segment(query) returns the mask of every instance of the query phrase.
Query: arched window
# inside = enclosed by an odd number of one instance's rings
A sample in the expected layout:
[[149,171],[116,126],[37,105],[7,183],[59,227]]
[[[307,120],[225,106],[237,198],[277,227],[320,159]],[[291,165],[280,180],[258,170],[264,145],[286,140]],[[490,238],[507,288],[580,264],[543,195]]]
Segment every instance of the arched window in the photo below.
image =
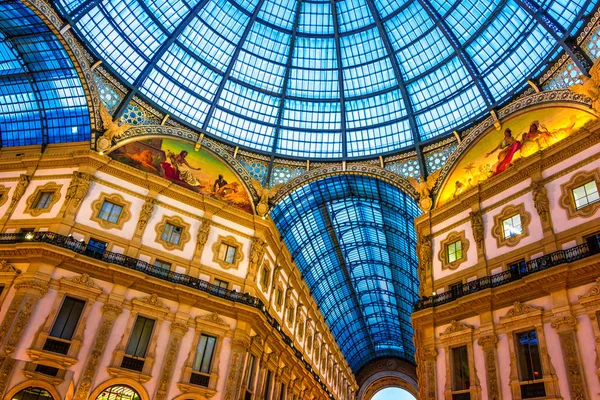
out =
[[128,386],[122,385],[115,385],[107,388],[100,393],[96,398],[96,400],[140,400],[141,398],[139,394],[135,390]]
[[42,388],[36,387],[30,387],[20,391],[13,396],[11,400],[54,400],[54,397],[46,390]]

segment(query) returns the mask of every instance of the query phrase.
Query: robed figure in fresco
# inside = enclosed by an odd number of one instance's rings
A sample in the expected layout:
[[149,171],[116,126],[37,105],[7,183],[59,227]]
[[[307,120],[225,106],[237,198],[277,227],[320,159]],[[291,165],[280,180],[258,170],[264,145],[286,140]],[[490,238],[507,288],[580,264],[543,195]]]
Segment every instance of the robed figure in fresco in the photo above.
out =
[[161,163],[163,169],[167,178],[171,180],[178,180],[194,187],[200,186],[200,183],[192,171],[197,170],[201,170],[201,168],[194,168],[187,162],[186,158],[188,154],[187,150],[183,150],[178,154],[169,151],[167,155],[170,162],[165,161]]
[[512,160],[514,155],[521,147],[521,142],[513,138],[511,130],[507,128],[504,132],[504,137],[502,141],[492,150],[485,155],[486,158],[498,150],[501,150],[498,154],[498,160],[496,164],[492,167],[492,176],[496,175],[506,170],[510,164]]

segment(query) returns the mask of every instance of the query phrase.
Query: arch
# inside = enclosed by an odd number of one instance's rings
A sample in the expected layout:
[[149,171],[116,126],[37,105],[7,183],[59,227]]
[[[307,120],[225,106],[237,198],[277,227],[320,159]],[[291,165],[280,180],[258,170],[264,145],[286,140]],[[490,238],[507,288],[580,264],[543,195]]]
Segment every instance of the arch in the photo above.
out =
[[[418,289],[416,242],[413,219],[421,214],[413,198],[392,183],[361,173],[335,173],[309,181],[281,199],[272,210],[270,214],[310,290],[318,304],[351,369],[355,372],[371,360],[381,357],[396,357],[408,360],[415,359],[411,324],[402,316],[410,314]],[[399,246],[406,248],[405,252],[388,250]]]
[[132,379],[128,378],[115,378],[105,381],[97,386],[95,390],[92,391],[89,397],[90,400],[96,400],[101,393],[107,389],[111,387],[118,386],[126,386],[134,390],[139,396],[140,400],[150,400],[150,398],[142,384]]
[[196,146],[200,146],[205,149],[222,160],[238,177],[243,184],[254,201],[258,200],[259,196],[253,184],[253,179],[248,172],[237,159],[230,154],[220,143],[209,138],[204,137],[190,130],[168,126],[156,125],[142,125],[132,127],[123,133],[123,135],[115,140],[115,144],[103,153],[109,154],[122,147],[130,143],[146,139],[155,139],[153,138],[178,140]]
[[208,398],[199,394],[195,393],[183,393],[172,399],[175,400],[208,400]]
[[590,100],[574,93],[567,89],[544,91],[521,98],[511,103],[497,112],[498,122],[491,116],[472,128],[463,133],[463,139],[457,147],[448,158],[444,165],[432,191],[434,198],[434,206],[438,206],[440,190],[445,187],[447,179],[448,179],[465,154],[486,134],[493,128],[495,124],[524,113],[548,106],[556,107],[562,104],[567,107],[586,111],[591,114],[596,114],[590,107]]
[[23,390],[31,387],[44,389],[52,396],[54,400],[60,400],[61,396],[53,385],[45,381],[39,380],[27,380],[15,386],[6,393],[5,399],[10,400],[18,393]]
[[415,365],[404,360],[393,358],[383,358],[371,361],[367,364],[356,374],[357,382],[359,388],[356,399],[361,400],[369,400],[379,391],[385,388],[392,387],[402,388],[418,398],[418,385]]
[[287,196],[299,188],[309,183],[333,176],[340,175],[356,175],[372,177],[390,184],[396,187],[415,200],[419,199],[418,194],[406,178],[394,172],[375,165],[363,164],[356,163],[348,165],[345,170],[341,164],[331,165],[317,169],[308,171],[292,179],[283,185],[272,199],[273,207],[280,202]]

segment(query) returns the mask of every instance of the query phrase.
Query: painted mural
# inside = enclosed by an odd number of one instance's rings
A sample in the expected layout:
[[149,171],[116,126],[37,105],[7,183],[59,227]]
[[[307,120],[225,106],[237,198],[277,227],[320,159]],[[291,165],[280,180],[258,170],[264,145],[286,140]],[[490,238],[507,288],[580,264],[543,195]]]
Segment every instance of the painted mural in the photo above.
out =
[[548,107],[525,112],[502,121],[502,128],[498,131],[493,127],[480,138],[460,160],[446,179],[444,185],[438,194],[438,205],[442,205],[452,200],[462,193],[495,175],[501,174],[508,169],[519,159],[528,157],[574,134],[589,121],[596,118],[592,113],[583,110],[564,107]]
[[143,171],[158,175],[172,182],[201,194],[227,203],[248,212],[252,213],[252,205],[250,196],[237,176],[218,158],[202,148],[196,152],[193,145],[181,141],[157,138],[142,140],[126,144],[110,154],[112,158]]

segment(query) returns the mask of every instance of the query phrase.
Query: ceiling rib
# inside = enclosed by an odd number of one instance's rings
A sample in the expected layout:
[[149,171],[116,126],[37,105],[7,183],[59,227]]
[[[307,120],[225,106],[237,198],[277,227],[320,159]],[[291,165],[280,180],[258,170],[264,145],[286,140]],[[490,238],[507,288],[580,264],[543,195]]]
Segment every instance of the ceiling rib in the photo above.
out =
[[342,146],[342,156],[345,160],[347,157],[347,148],[346,125],[345,95],[343,73],[342,56],[339,29],[339,23],[337,9],[335,0],[330,0],[330,3],[334,28],[334,37],[336,48],[336,53],[338,69],[338,88],[340,99],[341,134]]

